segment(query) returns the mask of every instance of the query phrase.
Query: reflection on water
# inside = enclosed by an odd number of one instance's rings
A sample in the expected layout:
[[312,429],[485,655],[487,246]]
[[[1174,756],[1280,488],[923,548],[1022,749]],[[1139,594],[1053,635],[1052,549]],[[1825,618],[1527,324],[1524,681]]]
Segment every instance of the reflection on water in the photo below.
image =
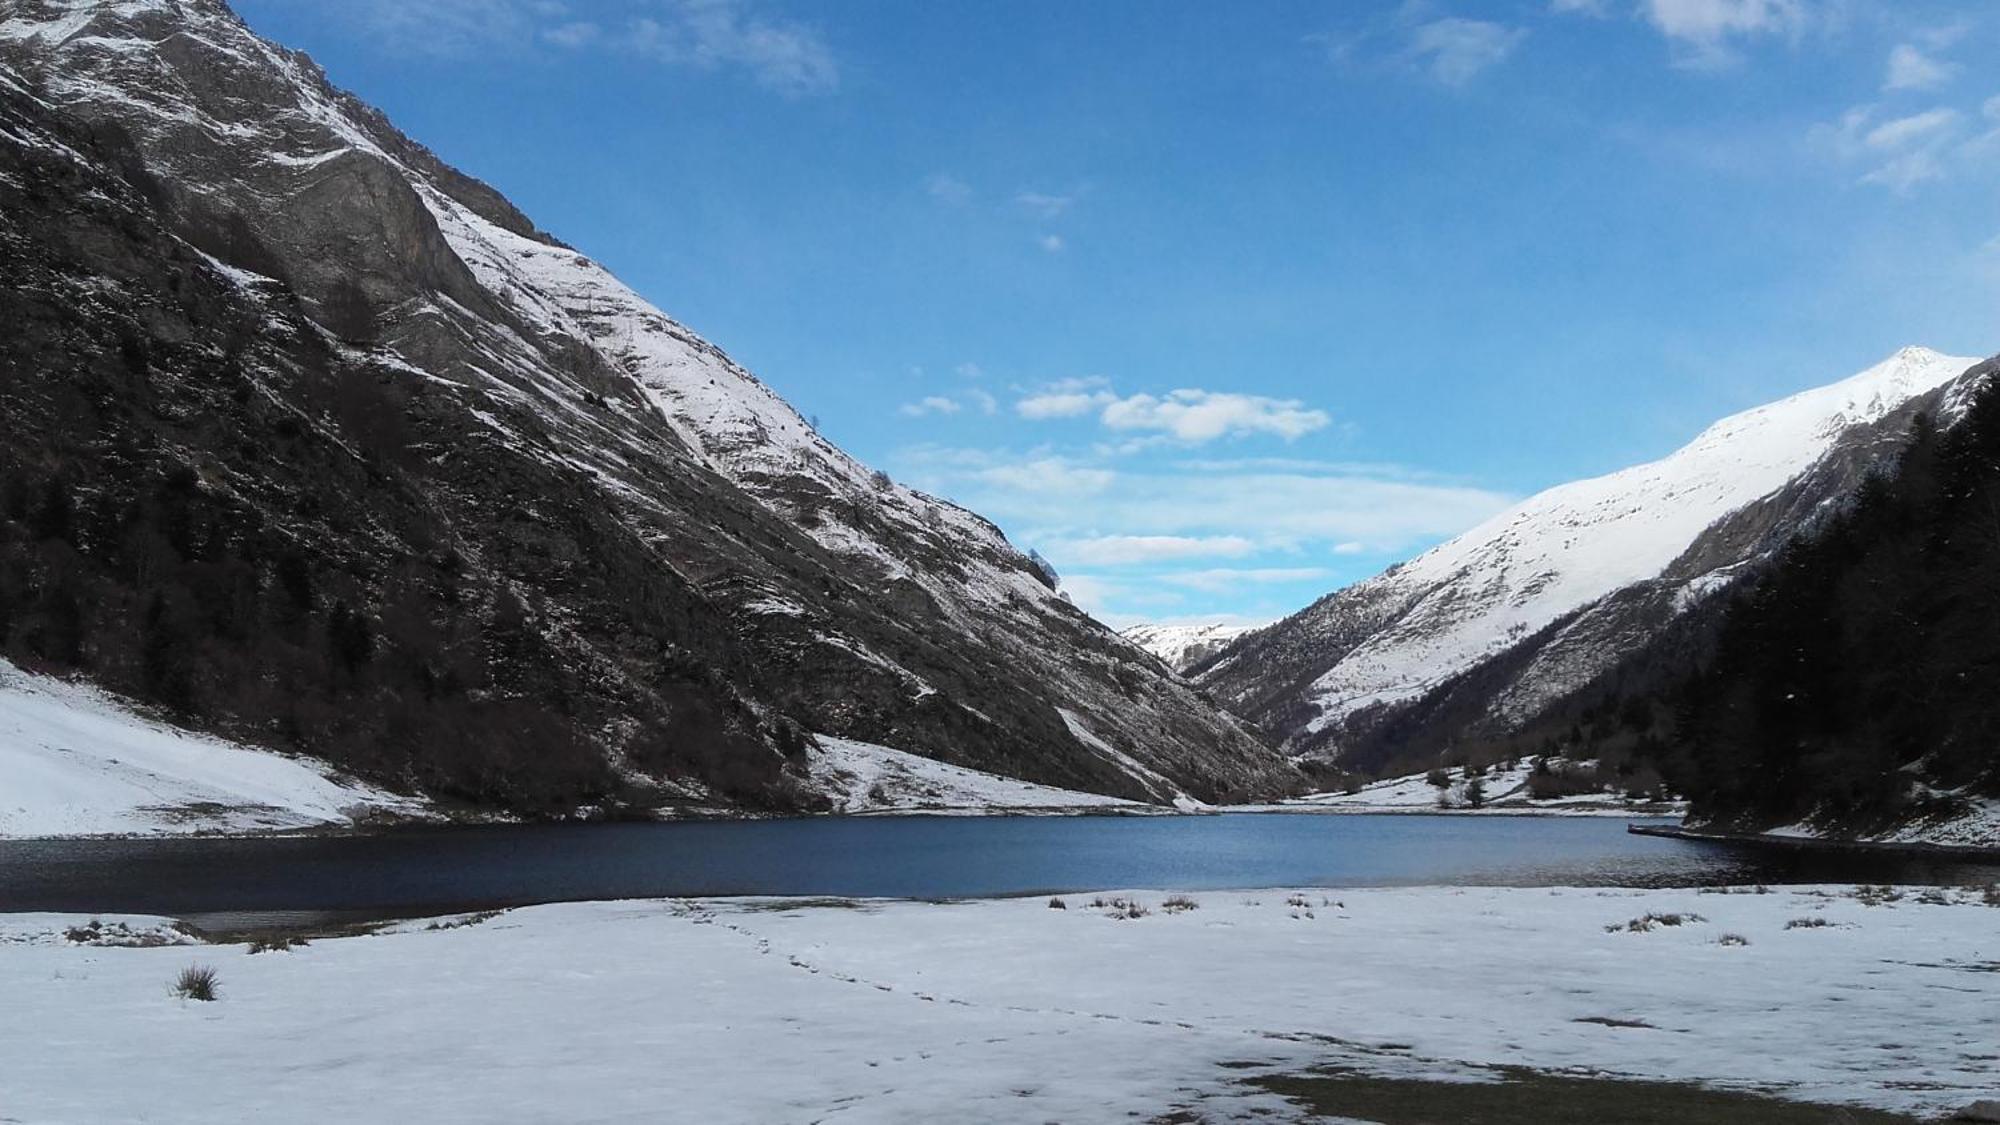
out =
[[892,817],[641,824],[502,826],[411,829],[363,836],[292,838],[0,842],[0,910],[100,911],[277,920],[331,922],[563,900],[686,895],[816,895],[945,898],[1131,888],[1190,890],[1279,886],[1482,885],[1657,887],[1828,882],[1975,884],[2000,880],[2000,869],[1894,856],[1784,851],[1629,835],[1622,820],[1570,818],[1231,814],[1214,816],[1002,818]]

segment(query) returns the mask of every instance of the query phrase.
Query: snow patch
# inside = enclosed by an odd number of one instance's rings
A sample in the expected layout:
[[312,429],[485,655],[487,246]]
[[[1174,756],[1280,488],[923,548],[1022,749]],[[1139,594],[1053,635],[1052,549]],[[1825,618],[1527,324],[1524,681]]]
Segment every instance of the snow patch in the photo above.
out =
[[366,812],[414,816],[423,811],[416,802],[358,782],[337,778],[327,765],[180,730],[137,714],[130,706],[101,690],[25,672],[0,660],[0,837],[236,833],[349,825]]

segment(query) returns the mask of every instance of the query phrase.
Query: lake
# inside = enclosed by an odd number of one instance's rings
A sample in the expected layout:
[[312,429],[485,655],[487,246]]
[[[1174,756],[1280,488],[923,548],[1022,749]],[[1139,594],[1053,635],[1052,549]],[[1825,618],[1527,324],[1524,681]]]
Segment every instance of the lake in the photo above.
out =
[[957,898],[1132,888],[1175,890],[1447,884],[1652,887],[1811,882],[1979,883],[2000,879],[2000,870],[1891,856],[1777,852],[1735,845],[1633,836],[1614,818],[1226,814],[1195,816],[952,817],[915,816],[598,824],[429,827],[344,836],[236,838],[0,841],[0,910],[250,916],[389,917],[557,901],[635,897],[753,895]]

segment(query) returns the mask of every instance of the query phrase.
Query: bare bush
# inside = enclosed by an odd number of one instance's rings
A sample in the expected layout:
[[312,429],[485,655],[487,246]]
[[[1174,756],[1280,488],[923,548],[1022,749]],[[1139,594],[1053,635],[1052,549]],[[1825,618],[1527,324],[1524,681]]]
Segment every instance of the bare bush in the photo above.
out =
[[175,980],[174,993],[184,999],[207,1002],[217,1000],[219,981],[218,973],[212,967],[196,964],[184,968]]

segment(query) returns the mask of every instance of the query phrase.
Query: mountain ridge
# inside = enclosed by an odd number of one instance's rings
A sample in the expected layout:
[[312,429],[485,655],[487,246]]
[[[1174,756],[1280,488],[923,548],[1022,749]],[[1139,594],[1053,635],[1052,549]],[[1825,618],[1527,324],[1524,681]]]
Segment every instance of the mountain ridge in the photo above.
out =
[[[1447,742],[1452,730],[1520,721],[1589,679],[1693,600],[1727,583],[1736,569],[1772,548],[1853,487],[1897,447],[1910,403],[1943,400],[1977,361],[1907,347],[1857,375],[1723,418],[1663,459],[1546,490],[1417,558],[1340,591],[1191,667],[1188,675],[1293,753],[1373,770],[1401,752],[1401,744]],[[1456,684],[1462,699],[1439,701]]]
[[[823,731],[1040,782],[1146,800],[1221,799],[1289,786],[1286,764],[1139,651],[1069,605],[988,520],[894,482],[841,452],[755,377],[519,212],[491,187],[456,171],[330,82],[306,56],[264,43],[217,0],[22,0],[0,22],[0,65],[22,77],[9,96],[22,119],[65,118],[85,141],[55,142],[134,194],[128,214],[90,218],[101,227],[157,221],[228,282],[216,295],[262,324],[246,347],[284,353],[255,356],[255,394],[295,408],[295,425],[405,493],[411,520],[442,538],[479,586],[468,634],[524,612],[538,640],[570,654],[583,695],[627,700],[658,693],[641,617],[688,615],[666,663],[711,686],[688,689],[738,718],[732,759],[773,783],[790,772],[787,729]],[[410,553],[410,534],[379,528],[372,544],[323,528],[353,552],[338,564],[362,585],[342,605],[380,633],[382,575]],[[615,773],[658,783],[665,775],[636,761],[607,701],[579,738],[603,749]],[[610,592],[650,567],[648,606],[621,607]],[[81,480],[93,473],[75,451],[42,456]],[[261,713],[235,733],[267,737],[276,716]],[[256,484],[268,470],[231,464],[232,484]],[[328,389],[365,401],[297,406]],[[712,761],[681,779],[695,783],[736,766]],[[315,598],[306,609],[314,632],[332,608]],[[623,544],[607,558],[591,558],[607,532]],[[140,323],[134,347],[165,357]],[[213,388],[191,379],[173,391],[203,397]],[[574,600],[586,574],[594,593],[588,610]],[[557,531],[554,525],[581,518],[597,530]],[[198,500],[222,500],[201,477]],[[231,689],[205,683],[213,705]]]

